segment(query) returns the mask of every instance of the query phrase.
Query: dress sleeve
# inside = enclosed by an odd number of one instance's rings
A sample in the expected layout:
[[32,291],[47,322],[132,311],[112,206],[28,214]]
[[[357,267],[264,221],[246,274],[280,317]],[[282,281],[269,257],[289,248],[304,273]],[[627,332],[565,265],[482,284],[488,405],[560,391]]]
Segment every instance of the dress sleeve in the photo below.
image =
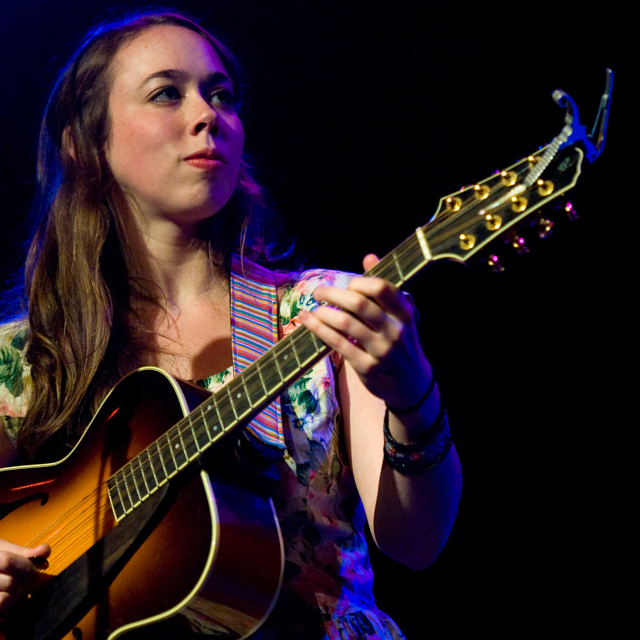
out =
[[311,311],[319,305],[313,296],[313,291],[320,286],[333,286],[345,289],[355,274],[337,271],[314,269],[302,273],[293,284],[285,289],[280,306],[280,320],[284,337],[301,324],[298,318],[299,310],[305,310]]
[[15,321],[0,326],[0,429],[7,433],[11,441],[15,443],[19,429],[26,413],[28,394],[30,387],[30,379],[29,370],[23,359],[27,341],[27,329],[25,321]]

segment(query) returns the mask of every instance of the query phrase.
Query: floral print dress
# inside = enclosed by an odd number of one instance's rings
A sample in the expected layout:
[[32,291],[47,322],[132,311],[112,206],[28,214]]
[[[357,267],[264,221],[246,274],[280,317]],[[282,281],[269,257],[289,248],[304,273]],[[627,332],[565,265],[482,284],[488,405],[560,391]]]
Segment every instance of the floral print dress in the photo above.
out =
[[[268,620],[252,637],[258,640],[403,640],[403,636],[393,621],[376,607],[372,592],[373,576],[364,535],[365,516],[344,445],[336,387],[336,377],[342,363],[335,353],[318,363],[289,388],[282,398],[282,412],[286,449],[284,459],[279,463],[280,485],[274,500],[282,531],[285,549],[285,573],[280,597]],[[13,322],[0,327],[0,416],[10,437],[14,440],[27,407],[29,377],[22,358],[27,338],[27,331],[24,322]],[[317,285],[346,287],[351,275],[334,271],[312,270],[303,273],[292,286],[285,289],[280,306],[280,323],[283,335],[287,335],[299,325],[297,316],[300,309],[312,310],[317,304],[312,294]],[[200,381],[201,385],[214,393],[232,378],[234,372],[230,369]]]

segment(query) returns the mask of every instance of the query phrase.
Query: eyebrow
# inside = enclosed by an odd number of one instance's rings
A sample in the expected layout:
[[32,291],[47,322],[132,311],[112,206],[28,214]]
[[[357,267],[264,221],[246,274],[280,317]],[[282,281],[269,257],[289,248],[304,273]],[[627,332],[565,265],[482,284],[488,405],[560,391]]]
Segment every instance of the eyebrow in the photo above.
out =
[[[166,69],[158,71],[147,76],[140,86],[140,88],[144,88],[148,83],[155,79],[160,78],[168,79],[174,81],[186,81],[190,75],[184,71],[177,69]],[[208,75],[205,82],[207,84],[214,84],[227,83],[233,86],[233,83],[231,79],[226,73],[218,71]]]

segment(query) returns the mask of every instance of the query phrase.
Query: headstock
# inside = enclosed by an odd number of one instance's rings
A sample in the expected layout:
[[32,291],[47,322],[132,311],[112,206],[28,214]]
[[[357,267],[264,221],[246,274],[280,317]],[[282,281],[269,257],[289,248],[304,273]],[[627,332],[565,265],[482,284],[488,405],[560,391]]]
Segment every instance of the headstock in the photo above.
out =
[[[507,233],[507,240],[517,252],[523,253],[528,250],[521,235],[517,231],[518,224],[573,187],[581,172],[585,155],[591,163],[602,153],[605,141],[613,76],[611,70],[607,69],[607,82],[592,132],[588,135],[584,126],[579,122],[577,105],[566,93],[557,89],[552,96],[559,105],[566,108],[565,124],[559,135],[549,144],[531,155],[478,183],[464,188],[441,199],[435,215],[419,232],[429,246],[430,259],[447,258],[465,261],[474,255],[500,235]],[[537,221],[538,235],[543,238],[550,234],[554,222],[540,216]],[[491,256],[488,263],[496,270],[501,270],[495,256]],[[566,210],[570,218],[576,217],[570,205]]]
[[[575,146],[559,152],[532,186],[526,186],[525,178],[540,161],[548,147],[544,148],[480,182],[443,197],[431,222],[423,228],[433,259],[448,258],[465,261],[500,235],[510,232],[515,251],[526,252],[522,240],[515,230],[517,224],[574,186],[581,172],[584,154],[581,148]],[[539,218],[539,234],[542,238],[550,233],[552,222],[544,218]]]

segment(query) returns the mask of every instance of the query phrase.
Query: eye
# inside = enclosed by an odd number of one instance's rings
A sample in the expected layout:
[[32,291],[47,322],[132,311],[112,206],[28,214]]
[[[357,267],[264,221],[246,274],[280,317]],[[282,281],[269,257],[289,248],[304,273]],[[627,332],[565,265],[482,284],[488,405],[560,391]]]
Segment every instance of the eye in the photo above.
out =
[[216,102],[221,104],[227,107],[234,108],[234,97],[232,91],[228,89],[224,88],[220,88],[213,91],[211,95],[210,100],[212,103]]
[[152,95],[151,100],[155,102],[171,102],[176,101],[181,99],[181,94],[179,90],[174,86],[168,86],[162,88]]

